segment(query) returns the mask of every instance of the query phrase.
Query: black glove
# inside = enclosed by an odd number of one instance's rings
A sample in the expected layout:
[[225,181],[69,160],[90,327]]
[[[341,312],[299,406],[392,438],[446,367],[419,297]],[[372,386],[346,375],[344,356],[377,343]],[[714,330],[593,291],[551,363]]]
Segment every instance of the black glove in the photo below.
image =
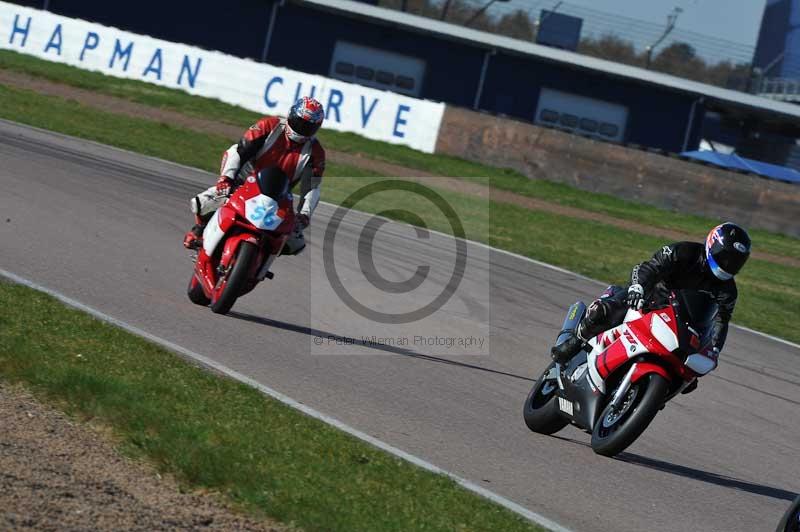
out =
[[628,288],[627,301],[628,306],[632,309],[641,310],[644,304],[644,292],[643,287],[639,284],[633,284]]

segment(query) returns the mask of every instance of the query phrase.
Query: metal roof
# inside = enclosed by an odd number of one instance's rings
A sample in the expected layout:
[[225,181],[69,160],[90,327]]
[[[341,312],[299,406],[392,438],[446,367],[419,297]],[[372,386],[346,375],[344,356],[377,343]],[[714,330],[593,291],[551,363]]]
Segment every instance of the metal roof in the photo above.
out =
[[487,50],[494,49],[564,64],[573,68],[589,70],[639,83],[652,85],[705,98],[711,104],[717,103],[724,108],[736,108],[758,114],[777,114],[792,121],[796,126],[800,126],[800,106],[756,96],[657,72],[576,53],[489,33],[399,11],[375,6],[350,0],[291,0],[298,3],[344,14],[351,17],[367,19],[417,32],[433,34],[449,40],[470,44]]

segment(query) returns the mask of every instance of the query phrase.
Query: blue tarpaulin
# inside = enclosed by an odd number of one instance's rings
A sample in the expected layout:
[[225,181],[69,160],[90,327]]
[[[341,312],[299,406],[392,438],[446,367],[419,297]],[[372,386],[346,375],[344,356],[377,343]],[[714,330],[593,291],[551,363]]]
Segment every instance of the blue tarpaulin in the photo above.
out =
[[710,163],[727,168],[752,172],[767,178],[788,182],[800,184],[800,172],[793,169],[744,158],[734,154],[727,154],[711,151],[692,151],[682,153],[681,155]]

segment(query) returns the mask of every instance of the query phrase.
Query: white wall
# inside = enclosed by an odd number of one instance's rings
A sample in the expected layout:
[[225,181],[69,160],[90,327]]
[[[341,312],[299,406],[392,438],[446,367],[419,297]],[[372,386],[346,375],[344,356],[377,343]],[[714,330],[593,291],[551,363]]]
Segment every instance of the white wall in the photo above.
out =
[[139,80],[185,91],[193,94],[217,99],[261,113],[284,115],[297,97],[307,95],[317,97],[327,109],[324,128],[357,133],[372,139],[407,145],[425,152],[433,153],[445,105],[314,75],[298,72],[195,47],[152,38],[89,22],[65,17],[0,1],[0,47],[89,70],[98,71],[108,75]]

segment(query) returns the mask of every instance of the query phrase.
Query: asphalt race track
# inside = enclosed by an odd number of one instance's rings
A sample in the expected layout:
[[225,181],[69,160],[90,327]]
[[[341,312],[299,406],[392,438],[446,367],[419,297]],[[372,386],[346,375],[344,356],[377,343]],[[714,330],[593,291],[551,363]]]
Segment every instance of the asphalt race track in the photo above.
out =
[[[546,349],[559,327],[566,307],[578,298],[590,299],[603,288],[586,279],[471,244],[468,250],[474,258],[454,296],[443,308],[415,324],[399,326],[403,333],[440,331],[443,335],[481,336],[481,323],[490,323],[491,339],[480,355],[450,354],[442,347],[364,345],[318,346],[318,338],[354,336],[368,332],[321,278],[322,234],[334,208],[321,204],[313,221],[308,252],[296,258],[284,257],[273,268],[276,277],[237,302],[232,316],[222,317],[190,303],[184,293],[192,265],[180,242],[191,220],[187,199],[214,180],[207,173],[0,121],[0,267],[208,357],[354,427],[476,483],[574,530],[659,531],[772,531],[800,489],[800,349],[737,329],[732,329],[719,371],[704,379],[695,393],[677,398],[663,410],[642,437],[618,460],[593,455],[586,434],[569,427],[553,438],[530,434],[522,421],[521,406],[530,385],[546,363]],[[410,228],[391,224],[375,229],[375,269],[387,278],[406,280],[424,257],[432,271],[425,283],[446,283],[450,271],[435,272],[454,255],[453,239],[435,235],[418,239]],[[366,215],[350,215],[341,225],[335,246],[343,251],[337,266],[340,277],[375,307],[408,304],[404,297],[376,291],[363,281],[355,250]],[[389,325],[375,324],[378,335],[394,330]]]

